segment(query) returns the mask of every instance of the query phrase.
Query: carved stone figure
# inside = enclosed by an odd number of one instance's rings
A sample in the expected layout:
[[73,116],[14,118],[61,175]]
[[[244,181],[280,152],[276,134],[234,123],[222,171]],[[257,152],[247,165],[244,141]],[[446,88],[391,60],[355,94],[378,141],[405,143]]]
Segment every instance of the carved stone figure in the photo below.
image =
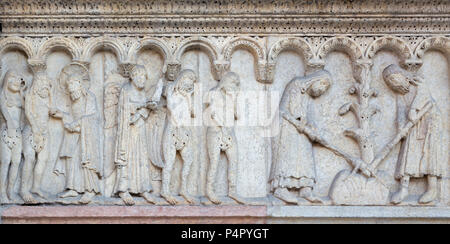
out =
[[31,204],[38,202],[31,193],[33,193],[44,199],[48,197],[41,191],[41,185],[44,173],[49,156],[49,138],[50,138],[48,125],[50,117],[52,102],[51,97],[52,95],[51,82],[44,70],[35,74],[31,88],[27,93],[25,97],[25,113],[28,123],[25,127],[23,132],[24,136],[23,144],[24,148],[24,164],[22,172],[21,187],[20,195],[26,203]]
[[5,75],[3,82],[3,88],[0,95],[0,110],[5,122],[1,127],[0,154],[0,201],[3,203],[7,203],[14,198],[14,186],[17,180],[22,154],[22,140],[23,118],[24,94],[26,87],[26,83],[22,77],[10,70]]
[[188,192],[187,185],[187,181],[194,158],[193,149],[193,144],[191,128],[194,115],[193,110],[192,97],[194,90],[194,84],[198,78],[192,70],[182,70],[175,81],[166,88],[166,92],[168,116],[167,124],[164,132],[163,145],[163,152],[165,163],[162,174],[162,181],[161,196],[167,200],[171,204],[176,204],[179,202],[170,191],[171,175],[176,158],[177,153],[179,153],[183,162],[183,166],[181,174],[181,188],[179,193],[188,203],[195,203],[196,201]]
[[[103,151],[104,169],[103,168],[105,180],[106,180],[116,172],[115,159],[115,149],[116,139],[118,120],[118,106],[120,93],[123,83],[127,81],[125,77],[124,77],[119,74],[115,73],[110,75],[109,75],[105,83],[104,90],[103,112],[104,116],[104,122],[103,126],[104,136],[104,149]],[[114,185],[114,178],[111,184],[111,189]],[[108,192],[112,191],[110,188]]]
[[83,65],[76,63],[71,63],[62,70],[60,77],[61,88],[69,94],[71,100],[70,109],[68,112],[56,110],[51,114],[55,117],[61,118],[65,129],[63,141],[59,153],[60,159],[55,166],[54,172],[57,174],[63,174],[66,180],[65,191],[58,196],[61,198],[76,197],[80,194],[83,194],[78,203],[86,204],[92,201],[93,197],[100,193],[99,179],[102,175],[101,168],[99,135],[100,127],[99,114],[95,96],[89,89],[90,81],[89,72]]
[[[281,123],[281,129],[277,144],[277,151],[274,152],[274,163],[270,179],[270,183],[274,190],[274,196],[288,203],[298,204],[298,198],[289,190],[299,190],[299,196],[311,202],[318,203],[322,201],[313,194],[313,189],[316,182],[315,160],[313,154],[312,141],[308,134],[313,135],[304,130],[307,127],[313,131],[317,130],[309,116],[312,108],[312,99],[321,96],[327,91],[331,84],[330,74],[327,71],[323,70],[312,74],[303,78],[295,78],[289,83],[283,95],[280,107],[280,112],[283,116]],[[295,126],[292,122],[288,121],[287,116],[292,117],[302,125],[303,129]]]
[[216,195],[214,191],[214,187],[217,176],[217,170],[219,163],[221,153],[224,152],[228,160],[228,196],[239,203],[244,204],[245,202],[236,192],[238,164],[238,151],[237,142],[234,131],[235,119],[238,119],[237,110],[237,94],[240,84],[240,80],[238,75],[232,72],[228,72],[223,77],[219,85],[210,92],[209,106],[213,125],[208,127],[207,134],[207,146],[209,157],[209,167],[207,175],[206,195],[210,201],[216,204],[220,204],[221,200]]
[[132,205],[136,203],[131,195],[139,195],[145,199],[148,203],[154,203],[153,197],[150,193],[152,189],[150,174],[150,162],[148,153],[147,136],[145,120],[148,118],[150,110],[156,107],[155,102],[147,100],[144,88],[147,78],[147,74],[144,66],[138,65],[133,65],[130,71],[130,83],[124,85],[121,90],[119,99],[118,122],[117,141],[116,139],[115,161],[117,169],[117,179],[114,192],[119,195],[126,205]]
[[[442,158],[442,134],[443,128],[441,114],[423,79],[415,75],[415,77],[393,64],[384,69],[383,74],[384,81],[397,95],[397,110],[398,140],[394,140],[386,148],[388,153],[402,138],[397,170],[395,177],[400,180],[401,184],[399,191],[393,195],[391,201],[395,204],[401,203],[408,195],[409,184],[410,178],[419,178],[426,177],[428,184],[427,190],[420,198],[419,202],[423,204],[429,203],[437,199],[438,193],[438,178],[443,176],[445,171],[446,163]],[[378,165],[387,153],[381,153],[374,161],[371,165],[373,171]]]

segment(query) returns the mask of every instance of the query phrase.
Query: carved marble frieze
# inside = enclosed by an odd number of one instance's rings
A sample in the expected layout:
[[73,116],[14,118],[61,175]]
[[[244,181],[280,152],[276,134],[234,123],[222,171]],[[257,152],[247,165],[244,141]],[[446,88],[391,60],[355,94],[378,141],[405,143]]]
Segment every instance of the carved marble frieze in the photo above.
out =
[[184,1],[41,1],[23,1],[0,1],[2,32],[0,36],[0,130],[0,204],[201,205],[379,205],[450,206],[450,191],[448,145],[450,29],[450,5],[445,1],[403,1],[375,3],[371,1]]

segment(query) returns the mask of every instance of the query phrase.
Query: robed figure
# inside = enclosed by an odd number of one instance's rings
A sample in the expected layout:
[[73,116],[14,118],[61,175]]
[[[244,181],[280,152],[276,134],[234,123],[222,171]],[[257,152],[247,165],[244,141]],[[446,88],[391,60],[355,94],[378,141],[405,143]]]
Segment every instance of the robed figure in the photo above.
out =
[[[276,138],[276,148],[274,152],[274,162],[270,179],[271,185],[274,190],[274,195],[286,202],[291,203],[298,203],[297,197],[290,191],[295,190],[299,190],[299,195],[311,202],[321,202],[318,198],[313,195],[312,191],[316,182],[315,162],[312,143],[309,137],[290,122],[283,117],[281,121],[280,135]],[[311,119],[313,97],[318,97],[325,93],[330,85],[329,73],[326,71],[320,71],[311,75],[300,78],[294,78],[288,85],[283,95],[280,107],[280,113],[285,114],[297,120],[312,130],[316,130]]]
[[130,78],[131,82],[124,85],[121,90],[119,98],[118,109],[118,126],[116,143],[115,158],[115,162],[117,169],[117,178],[114,192],[120,196],[126,205],[132,205],[136,203],[131,195],[138,195],[144,198],[147,202],[154,203],[153,197],[149,194],[152,190],[151,179],[150,162],[148,148],[146,124],[145,122],[149,116],[150,109],[155,107],[154,103],[147,100],[144,86],[147,79],[147,75],[144,66],[138,65],[134,65],[130,72]]
[[62,72],[60,78],[60,82],[69,95],[71,102],[69,112],[54,111],[52,116],[62,118],[64,129],[64,138],[59,153],[60,159],[55,166],[54,172],[65,176],[66,183],[64,192],[60,196],[61,198],[74,197],[84,194],[79,203],[89,203],[96,194],[100,194],[100,189],[99,180],[102,176],[101,169],[102,169],[100,153],[100,123],[99,112],[95,96],[89,89],[89,74],[86,68],[82,64],[73,63],[65,67]]
[[393,195],[391,201],[396,204],[402,202],[408,195],[408,191],[410,178],[419,178],[426,177],[428,185],[427,190],[421,197],[419,203],[429,203],[433,201],[437,198],[437,179],[443,176],[448,162],[444,161],[442,157],[442,136],[444,130],[440,111],[437,105],[424,81],[420,76],[411,74],[405,71],[398,66],[393,64],[383,70],[383,78],[387,85],[394,91],[397,96],[397,123],[399,131],[407,124],[412,122],[414,125],[403,138],[399,155],[397,169],[395,176],[401,183],[399,191]]

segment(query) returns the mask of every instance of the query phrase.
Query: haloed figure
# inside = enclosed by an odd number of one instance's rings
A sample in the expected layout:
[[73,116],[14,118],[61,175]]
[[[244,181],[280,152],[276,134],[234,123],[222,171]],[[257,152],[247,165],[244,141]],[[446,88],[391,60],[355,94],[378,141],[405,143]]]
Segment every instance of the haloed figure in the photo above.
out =
[[[428,185],[427,191],[422,195],[419,201],[421,203],[429,203],[433,201],[437,198],[438,177],[442,177],[445,170],[446,162],[442,160],[442,134],[443,128],[441,114],[437,106],[428,89],[420,77],[413,77],[396,65],[389,65],[383,72],[383,78],[386,83],[397,95],[397,123],[399,130],[409,121],[413,122],[414,126],[406,137],[402,142],[401,149],[398,161],[398,165],[396,176],[401,182],[400,190],[392,197],[391,201],[395,204],[402,202],[408,195],[408,191],[410,178],[418,178],[427,177]],[[431,109],[420,118],[418,116],[428,103],[432,105]]]
[[[302,128],[297,128],[282,117],[280,134],[277,143],[277,149],[274,153],[274,163],[271,176],[271,183],[275,196],[288,203],[298,204],[297,196],[290,191],[295,190],[299,190],[299,196],[311,202],[321,202],[321,200],[312,193],[316,182],[315,159],[313,153],[313,149],[312,142]],[[323,70],[304,77],[295,78],[289,83],[283,95],[280,107],[280,113],[294,118],[306,128],[307,126],[311,130],[317,130],[312,123],[313,120],[308,116],[313,108],[312,100],[319,97],[325,93],[331,85],[331,80],[330,75],[327,71]]]
[[64,89],[70,97],[71,104],[69,113],[67,113],[56,110],[52,112],[52,116],[62,119],[64,127],[64,138],[59,153],[59,157],[63,160],[58,160],[54,170],[55,173],[64,175],[66,180],[65,191],[58,196],[61,198],[76,197],[80,194],[84,194],[78,202],[84,204],[90,203],[95,195],[100,194],[100,190],[99,179],[102,175],[100,170],[102,169],[100,158],[99,138],[100,126],[99,116],[95,95],[88,89],[90,84],[89,73],[82,64],[72,63],[65,67],[61,73],[60,81]]
[[14,198],[14,186],[18,176],[20,163],[22,156],[22,137],[23,119],[24,91],[26,87],[25,81],[20,77],[11,71],[8,71],[5,76],[3,82],[3,88],[0,95],[0,110],[5,122],[1,128],[0,151],[0,203],[7,203]]
[[177,204],[178,202],[174,196],[170,193],[171,173],[175,164],[176,154],[179,153],[183,162],[183,166],[181,176],[181,185],[180,194],[188,203],[195,203],[195,198],[188,193],[187,184],[189,173],[194,159],[192,133],[191,134],[192,118],[194,117],[192,99],[194,88],[194,84],[197,80],[195,73],[191,70],[182,70],[173,84],[168,86],[166,92],[168,115],[168,121],[164,132],[163,145],[163,154],[166,162],[162,172],[162,185],[161,196],[167,200],[171,204]]
[[221,153],[224,152],[228,160],[228,196],[241,204],[245,203],[243,199],[237,195],[236,189],[238,164],[238,152],[237,143],[234,132],[235,121],[238,119],[237,112],[237,94],[240,84],[239,76],[232,72],[225,74],[219,85],[210,92],[209,108],[211,113],[212,125],[208,127],[207,136],[207,145],[209,157],[209,168],[207,178],[206,194],[209,200],[216,204],[220,204],[221,200],[216,195],[214,191],[214,187],[217,176],[217,170],[219,163]]
[[142,197],[149,203],[154,203],[153,197],[150,193],[152,190],[150,170],[150,162],[148,152],[146,125],[145,122],[149,116],[150,110],[155,108],[155,103],[147,100],[144,87],[148,77],[144,66],[135,64],[130,72],[130,82],[124,85],[121,90],[119,98],[118,123],[115,164],[117,168],[117,180],[114,192],[119,195],[126,205],[135,205],[132,195],[138,195]]

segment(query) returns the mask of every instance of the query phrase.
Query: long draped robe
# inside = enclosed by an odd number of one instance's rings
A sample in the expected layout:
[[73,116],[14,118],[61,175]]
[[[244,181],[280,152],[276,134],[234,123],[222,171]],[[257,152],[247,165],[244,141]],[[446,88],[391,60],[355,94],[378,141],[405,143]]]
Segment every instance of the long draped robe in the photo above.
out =
[[430,101],[433,106],[418,122],[411,130],[409,134],[402,142],[397,171],[396,176],[398,179],[404,176],[415,177],[421,177],[428,175],[442,177],[445,170],[446,163],[442,158],[442,135],[444,130],[442,122],[441,114],[427,87],[421,83],[416,88],[403,96],[398,96],[397,100],[398,106],[398,126],[401,127],[408,121],[408,114],[410,110],[420,111]]
[[[151,181],[150,162],[148,154],[147,136],[145,120],[149,117],[149,110],[145,108],[137,109],[146,101],[136,101],[134,97],[130,94],[132,89],[131,84],[126,84],[122,89],[119,99],[118,125],[115,162],[118,167],[117,172],[117,180],[114,192],[117,193],[124,192],[128,192],[132,194],[139,194],[152,191]],[[131,122],[132,116],[139,114],[139,119],[134,123]]]
[[[54,173],[65,175],[66,179],[66,189],[74,190],[80,193],[87,191],[93,191],[96,193],[100,193],[99,180],[102,176],[102,164],[100,154],[100,120],[95,95],[88,91],[85,96],[79,99],[85,99],[85,103],[78,107],[72,103],[72,112],[62,118],[64,123],[77,123],[80,128],[80,132],[71,132],[65,129],[63,141],[59,153],[59,157],[64,160],[58,160],[54,169]],[[81,109],[81,111],[73,111],[76,109]],[[63,162],[65,159],[66,163]]]
[[[274,154],[274,162],[270,179],[272,188],[293,188],[298,189],[304,187],[314,187],[316,176],[315,167],[315,163],[312,144],[308,137],[304,134],[299,132],[292,124],[283,118],[281,118],[281,127],[279,136],[276,139],[276,148]],[[289,114],[293,117],[308,121],[308,113],[310,113],[310,96],[302,90],[305,80],[303,79],[298,79],[289,83],[283,96],[281,101],[280,110]]]

